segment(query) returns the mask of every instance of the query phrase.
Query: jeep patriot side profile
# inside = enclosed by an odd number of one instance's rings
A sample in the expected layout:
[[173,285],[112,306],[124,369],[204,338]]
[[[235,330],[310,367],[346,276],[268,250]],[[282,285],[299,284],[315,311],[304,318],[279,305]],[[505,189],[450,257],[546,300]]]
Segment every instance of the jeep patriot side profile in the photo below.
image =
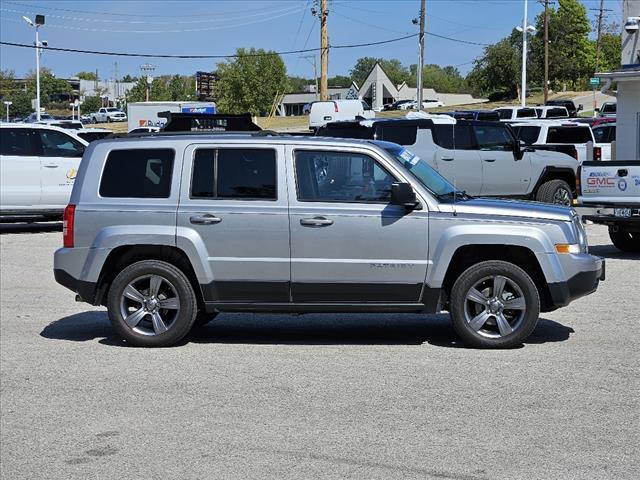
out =
[[561,206],[472,198],[457,190],[422,159],[397,144],[375,141],[241,134],[160,134],[148,137],[107,139],[91,143],[80,167],[65,216],[64,247],[54,253],[55,280],[79,294],[77,298],[94,305],[106,305],[113,328],[131,344],[142,346],[169,346],[181,340],[195,324],[204,324],[220,312],[400,312],[431,313],[448,310],[457,333],[466,343],[479,347],[508,347],[522,343],[535,328],[540,311],[551,311],[595,290],[604,273],[604,260],[589,254],[584,230],[574,210]]

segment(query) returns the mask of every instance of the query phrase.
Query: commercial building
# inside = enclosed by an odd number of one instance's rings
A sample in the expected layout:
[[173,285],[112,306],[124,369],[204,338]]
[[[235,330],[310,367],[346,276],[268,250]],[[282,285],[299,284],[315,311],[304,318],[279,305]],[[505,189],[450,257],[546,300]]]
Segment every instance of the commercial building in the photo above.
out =
[[[361,98],[367,102],[374,110],[381,110],[384,104],[400,100],[415,100],[417,95],[417,88],[409,86],[405,83],[395,86],[380,64],[376,62],[363,83],[360,87],[354,83],[348,86],[331,88],[328,89],[329,99],[334,100],[338,99]],[[285,94],[276,112],[281,116],[302,115],[304,106],[314,101],[319,100],[319,96],[315,90],[315,86],[310,85],[305,92]],[[423,88],[423,99],[432,99],[441,101],[448,106],[488,102],[488,100],[475,98],[468,94],[439,93],[430,88]]]
[[615,160],[640,160],[640,0],[623,0],[623,22],[621,68],[612,72],[596,73],[596,76],[606,81],[604,90],[613,82],[617,83],[616,143],[615,154]]

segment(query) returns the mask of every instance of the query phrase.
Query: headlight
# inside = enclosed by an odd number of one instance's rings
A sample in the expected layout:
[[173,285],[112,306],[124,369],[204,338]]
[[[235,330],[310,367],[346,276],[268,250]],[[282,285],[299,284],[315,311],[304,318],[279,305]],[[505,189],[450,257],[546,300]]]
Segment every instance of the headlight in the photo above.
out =
[[574,253],[588,253],[588,244],[586,232],[578,214],[574,210],[572,213],[572,221],[575,237],[579,248],[579,252]]

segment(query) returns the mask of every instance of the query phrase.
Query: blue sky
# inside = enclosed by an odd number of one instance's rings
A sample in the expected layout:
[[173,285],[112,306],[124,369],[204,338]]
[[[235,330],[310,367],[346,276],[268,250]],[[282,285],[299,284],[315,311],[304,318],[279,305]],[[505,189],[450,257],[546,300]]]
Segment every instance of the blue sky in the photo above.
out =
[[[256,47],[281,51],[318,47],[320,42],[319,21],[309,13],[317,0],[223,0],[213,1],[96,0],[72,1],[0,0],[0,40],[9,42],[33,43],[34,32],[20,17],[46,14],[46,25],[41,28],[41,39],[48,41],[50,46],[121,52],[174,54],[231,54],[239,47]],[[329,29],[330,43],[334,45],[373,42],[402,36],[418,31],[410,20],[418,15],[420,0],[330,0]],[[523,0],[427,0],[427,31],[474,43],[492,43],[507,35],[513,26],[522,22]],[[70,76],[82,70],[99,70],[100,78],[113,78],[116,61],[119,74],[140,75],[140,65],[148,60],[140,58],[109,57],[46,51],[42,58],[42,65],[50,68],[60,77]],[[417,40],[413,38],[386,45],[348,49],[333,49],[330,54],[329,75],[347,74],[357,58],[364,56],[397,58],[407,65],[417,62]],[[483,46],[455,42],[427,35],[425,63],[457,66],[464,74],[471,68],[473,59],[482,53]],[[149,59],[157,68],[155,74],[191,74],[198,70],[213,70],[218,60]],[[0,68],[14,70],[18,77],[35,67],[34,54],[31,50],[0,45]],[[313,67],[310,61],[295,54],[283,56],[290,75],[313,77]],[[605,0],[609,20],[621,23],[621,0]],[[536,1],[528,0],[530,23],[543,7]],[[582,0],[588,9],[599,7],[599,0]]]

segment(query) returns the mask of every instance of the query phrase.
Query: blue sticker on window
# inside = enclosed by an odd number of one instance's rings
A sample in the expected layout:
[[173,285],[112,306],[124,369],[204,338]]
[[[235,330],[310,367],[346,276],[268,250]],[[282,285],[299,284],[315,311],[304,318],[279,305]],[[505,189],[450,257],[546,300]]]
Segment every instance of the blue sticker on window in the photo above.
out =
[[414,166],[420,161],[420,157],[406,149],[407,148],[402,148],[400,151],[399,155],[403,160],[409,164],[409,165]]

